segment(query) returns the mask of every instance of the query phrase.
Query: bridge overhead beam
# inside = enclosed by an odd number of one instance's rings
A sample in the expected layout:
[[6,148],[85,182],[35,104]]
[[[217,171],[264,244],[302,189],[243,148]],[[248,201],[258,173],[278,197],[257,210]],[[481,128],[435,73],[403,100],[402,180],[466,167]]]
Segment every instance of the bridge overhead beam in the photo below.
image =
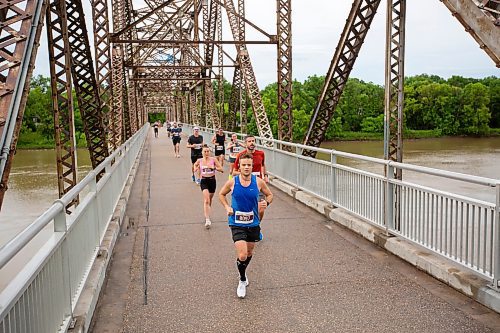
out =
[[498,68],[500,65],[500,14],[498,1],[486,1],[458,0],[440,0],[451,12],[454,17],[463,25],[465,29],[475,40],[494,62]]

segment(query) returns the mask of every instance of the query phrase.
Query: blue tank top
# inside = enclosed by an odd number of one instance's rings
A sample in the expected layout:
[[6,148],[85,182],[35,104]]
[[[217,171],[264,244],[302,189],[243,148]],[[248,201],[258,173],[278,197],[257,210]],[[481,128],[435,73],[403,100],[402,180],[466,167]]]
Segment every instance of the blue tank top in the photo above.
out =
[[232,194],[232,198],[231,207],[233,208],[234,214],[228,217],[229,226],[248,227],[254,227],[259,226],[260,223],[258,213],[258,205],[259,191],[256,176],[251,174],[251,181],[249,186],[247,187],[242,186],[238,175],[234,177],[234,186]]

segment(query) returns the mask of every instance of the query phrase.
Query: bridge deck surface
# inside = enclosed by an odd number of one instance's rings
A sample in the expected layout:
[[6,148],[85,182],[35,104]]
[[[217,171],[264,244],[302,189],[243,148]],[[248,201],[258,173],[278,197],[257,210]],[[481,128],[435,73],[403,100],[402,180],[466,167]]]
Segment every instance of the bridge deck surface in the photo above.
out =
[[[250,283],[245,300],[236,297],[237,274],[234,249],[223,208],[215,197],[213,206],[212,229],[205,230],[200,189],[190,180],[190,163],[185,137],[181,143],[181,159],[174,158],[170,141],[162,128],[158,139],[150,136],[145,146],[127,210],[131,226],[117,242],[108,281],[100,301],[93,332],[375,332],[500,332],[500,316],[380,249],[356,235],[328,221],[321,215],[271,187],[276,199],[268,210],[262,225],[264,240],[257,245],[256,253],[248,269]],[[227,172],[217,176],[218,189],[227,178]]]

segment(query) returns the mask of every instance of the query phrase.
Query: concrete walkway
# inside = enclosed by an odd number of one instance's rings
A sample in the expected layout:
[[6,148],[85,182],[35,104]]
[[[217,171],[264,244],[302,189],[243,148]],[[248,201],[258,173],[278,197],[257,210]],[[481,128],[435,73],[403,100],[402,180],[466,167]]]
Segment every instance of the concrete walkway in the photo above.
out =
[[[171,142],[163,128],[158,139],[151,136],[145,146],[127,210],[130,225],[122,234],[116,246],[109,277],[94,318],[93,332],[374,332],[500,332],[500,316],[336,224],[272,187],[276,199],[267,211],[262,227],[265,240],[257,245],[256,253],[247,271],[250,283],[246,299],[237,299],[236,292],[238,277],[234,247],[223,208],[215,196],[211,230],[205,230],[201,191],[191,180],[189,154],[184,137],[181,143],[181,159],[174,158]],[[227,173],[217,175],[218,189],[227,178]]]

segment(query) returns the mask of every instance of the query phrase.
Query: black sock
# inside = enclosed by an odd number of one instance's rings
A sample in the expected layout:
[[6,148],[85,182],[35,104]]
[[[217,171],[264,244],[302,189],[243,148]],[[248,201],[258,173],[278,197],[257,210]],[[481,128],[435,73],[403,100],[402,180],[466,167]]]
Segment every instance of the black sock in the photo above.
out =
[[237,262],[237,266],[240,276],[240,280],[242,281],[246,281],[246,277],[245,273],[247,265],[246,261],[248,260],[248,259],[244,261],[240,261],[238,257]]
[[245,266],[248,266],[252,258],[252,256],[248,256],[246,260],[243,262],[247,265]]

